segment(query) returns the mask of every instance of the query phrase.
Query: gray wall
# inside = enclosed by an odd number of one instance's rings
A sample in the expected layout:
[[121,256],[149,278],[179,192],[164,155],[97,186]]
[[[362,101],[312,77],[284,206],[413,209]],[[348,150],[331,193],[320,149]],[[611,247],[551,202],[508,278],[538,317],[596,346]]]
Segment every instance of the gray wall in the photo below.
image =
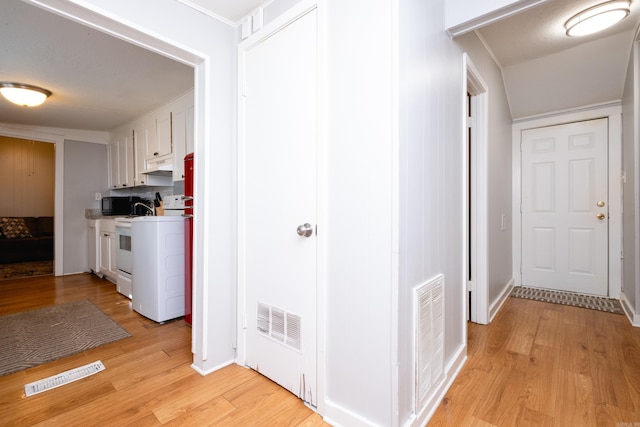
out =
[[87,252],[87,224],[85,218],[85,209],[92,208],[96,209],[100,207],[100,202],[95,200],[95,193],[108,194],[107,183],[108,170],[107,145],[73,141],[64,141],[64,184],[63,188],[64,218],[63,222],[64,238],[63,251],[64,255],[63,274],[70,274],[89,271]]
[[[637,163],[638,155],[635,145],[635,141],[638,136],[635,133],[636,122],[638,118],[638,112],[633,113],[636,101],[636,92],[638,88],[634,87],[634,76],[640,71],[635,69],[636,53],[632,52],[630,56],[623,97],[622,119],[623,133],[623,167],[626,177],[626,181],[623,185],[623,251],[624,255],[623,264],[623,291],[630,304],[634,309],[636,314],[640,312],[638,308],[637,294],[639,285],[636,280],[636,242],[638,238],[636,229],[637,205],[635,182],[637,173],[635,167]],[[636,48],[635,42],[633,48],[634,52]]]

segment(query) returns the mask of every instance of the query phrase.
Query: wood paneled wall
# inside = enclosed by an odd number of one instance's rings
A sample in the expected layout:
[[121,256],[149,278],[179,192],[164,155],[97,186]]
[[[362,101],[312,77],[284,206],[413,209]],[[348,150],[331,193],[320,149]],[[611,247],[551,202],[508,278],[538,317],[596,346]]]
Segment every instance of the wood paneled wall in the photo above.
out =
[[54,216],[54,210],[55,152],[54,144],[16,138],[0,136],[0,216]]

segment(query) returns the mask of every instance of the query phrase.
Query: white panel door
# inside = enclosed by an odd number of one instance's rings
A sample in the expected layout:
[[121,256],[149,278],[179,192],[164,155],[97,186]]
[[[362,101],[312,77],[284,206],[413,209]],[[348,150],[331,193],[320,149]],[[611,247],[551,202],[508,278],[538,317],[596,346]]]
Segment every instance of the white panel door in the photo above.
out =
[[244,336],[244,363],[278,383],[311,405],[316,405],[316,180],[317,112],[317,25],[315,9],[253,43],[240,46],[240,75],[244,82],[240,103],[239,176],[239,282],[245,297],[240,301]]
[[587,121],[522,131],[522,285],[527,286],[607,296],[608,290],[608,157],[608,119]]

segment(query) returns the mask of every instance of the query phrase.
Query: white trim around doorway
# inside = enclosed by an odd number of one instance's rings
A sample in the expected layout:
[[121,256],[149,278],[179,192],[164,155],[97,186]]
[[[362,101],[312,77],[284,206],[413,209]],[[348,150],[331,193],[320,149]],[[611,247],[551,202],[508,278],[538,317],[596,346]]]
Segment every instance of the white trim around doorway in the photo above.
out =
[[[464,78],[463,105],[465,105],[463,117],[464,140],[463,155],[463,185],[464,189],[463,193],[464,243],[464,279],[471,287],[470,320],[475,323],[488,324],[491,320],[489,306],[488,283],[488,254],[486,250],[478,250],[488,247],[488,139],[488,87],[466,52],[463,56]],[[473,116],[467,125],[467,94],[471,95],[471,107]],[[468,149],[468,135],[467,126],[471,127],[472,140],[471,153]],[[472,272],[469,284],[469,264]],[[469,195],[471,199],[471,206],[469,210]],[[469,176],[470,164],[472,170]]]

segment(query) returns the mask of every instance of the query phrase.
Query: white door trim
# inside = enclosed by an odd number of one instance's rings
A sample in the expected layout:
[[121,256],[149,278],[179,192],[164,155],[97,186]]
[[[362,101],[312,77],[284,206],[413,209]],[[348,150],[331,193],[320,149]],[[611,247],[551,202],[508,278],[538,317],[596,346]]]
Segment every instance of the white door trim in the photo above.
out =
[[[490,321],[488,290],[488,254],[486,250],[478,250],[478,248],[488,248],[488,149],[487,145],[488,137],[488,87],[477,69],[466,53],[462,56],[464,69],[464,122],[463,177],[463,202],[464,240],[463,244],[464,252],[464,280],[468,282],[468,268],[470,260],[472,272],[471,309],[470,321],[487,325]],[[472,125],[473,142],[471,152],[469,157],[467,146],[468,139],[466,105],[467,92],[471,95],[471,101],[473,114]],[[468,194],[471,194],[471,249],[469,252],[469,233],[468,229],[469,211]],[[469,164],[472,164],[471,188],[469,188]],[[465,291],[465,308],[467,295]]]
[[317,140],[317,224],[316,244],[317,252],[316,295],[317,299],[316,312],[316,333],[317,405],[316,409],[319,414],[325,414],[325,384],[324,380],[326,369],[325,350],[325,286],[327,227],[326,203],[327,161],[326,109],[327,104],[326,93],[326,11],[324,0],[303,0],[244,40],[238,46],[238,128],[237,177],[238,223],[237,307],[237,344],[236,363],[243,365],[246,358],[246,336],[244,332],[245,319],[243,314],[246,295],[246,277],[244,272],[245,266],[242,262],[245,258],[243,254],[244,248],[243,244],[245,233],[241,226],[245,221],[244,215],[245,209],[244,203],[246,192],[242,178],[246,167],[242,162],[245,146],[245,131],[242,96],[245,78],[244,73],[244,51],[264,40],[284,26],[316,8],[317,12],[318,43],[317,74],[318,93],[317,97],[318,131]]
[[512,195],[513,203],[512,207],[513,229],[513,262],[514,280],[516,286],[522,286],[521,267],[521,214],[520,210],[521,202],[521,134],[524,130],[608,117],[608,158],[609,180],[608,184],[609,202],[609,254],[608,289],[609,297],[616,299],[620,297],[622,282],[622,268],[621,264],[622,244],[622,183],[621,179],[622,169],[621,147],[622,143],[621,105],[618,101],[607,104],[587,107],[566,112],[553,113],[540,117],[515,121],[512,127],[512,166],[513,180]]

